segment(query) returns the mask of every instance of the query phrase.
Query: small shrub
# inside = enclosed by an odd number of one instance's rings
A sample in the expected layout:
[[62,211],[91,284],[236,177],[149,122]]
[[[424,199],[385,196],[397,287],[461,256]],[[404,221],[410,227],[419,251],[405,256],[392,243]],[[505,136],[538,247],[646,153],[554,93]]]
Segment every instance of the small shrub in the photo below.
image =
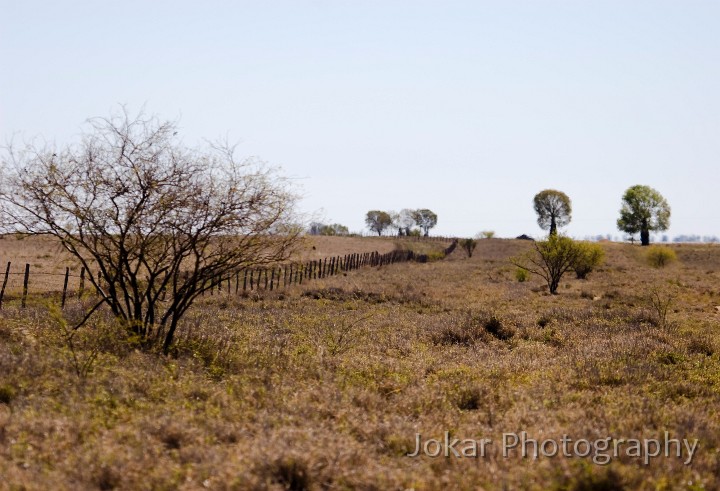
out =
[[586,242],[578,242],[575,244],[577,251],[577,255],[572,265],[572,268],[575,272],[578,279],[585,279],[587,275],[603,262],[605,253],[602,247],[598,244]]
[[480,237],[484,238],[485,239],[490,239],[494,237],[495,236],[495,232],[491,230],[488,230],[480,232]]
[[442,251],[432,251],[427,254],[427,261],[436,261],[441,260],[445,258],[445,253]]
[[680,354],[673,352],[663,352],[658,354],[658,361],[665,365],[676,365],[682,362],[684,358]]
[[542,342],[547,345],[555,347],[560,347],[563,345],[563,341],[560,337],[558,333],[555,328],[551,328],[543,331]]
[[477,410],[480,408],[483,397],[483,395],[478,388],[463,389],[457,396],[456,406],[463,411],[472,411]]
[[0,385],[0,403],[3,404],[9,405],[16,396],[16,391],[14,387],[8,384]]
[[564,488],[574,491],[620,491],[629,489],[623,481],[621,475],[611,468],[601,470],[597,470],[589,466],[584,466],[584,468],[573,480],[572,484]]
[[517,281],[519,282],[523,282],[527,281],[528,277],[528,271],[519,267],[518,267],[515,272],[515,276]]
[[260,466],[259,473],[274,483],[280,485],[282,489],[290,491],[304,491],[310,489],[312,482],[308,467],[305,463],[294,458],[287,458],[285,459],[278,459],[273,462]]
[[472,257],[472,255],[477,245],[477,241],[471,238],[467,238],[460,241],[460,245],[469,257]]
[[596,297],[595,296],[592,292],[584,290],[582,290],[580,294],[580,297],[586,299],[592,300]]
[[454,345],[471,346],[477,341],[482,338],[483,332],[478,326],[470,322],[465,322],[459,325],[453,325],[445,326],[432,336],[433,343],[440,345]]
[[650,246],[646,253],[646,261],[653,267],[658,268],[662,268],[677,260],[677,256],[674,250],[667,247],[659,246]]
[[505,326],[500,319],[498,319],[494,314],[487,319],[483,323],[485,331],[492,335],[494,337],[500,340],[507,340],[513,337],[515,333],[514,329],[508,326]]
[[701,337],[695,337],[688,342],[687,351],[692,354],[701,354],[707,356],[712,356],[715,352],[715,348],[713,340],[706,336]]
[[652,288],[649,293],[647,300],[654,315],[651,321],[658,326],[662,328],[667,328],[671,326],[669,315],[673,301],[673,293],[656,288]]

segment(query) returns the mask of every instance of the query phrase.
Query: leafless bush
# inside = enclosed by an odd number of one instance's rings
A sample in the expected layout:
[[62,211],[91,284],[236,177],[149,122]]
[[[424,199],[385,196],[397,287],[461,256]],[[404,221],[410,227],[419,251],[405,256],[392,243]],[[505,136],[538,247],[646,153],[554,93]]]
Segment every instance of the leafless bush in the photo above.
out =
[[171,345],[179,320],[200,295],[242,268],[286,259],[299,236],[300,228],[294,226],[293,208],[296,200],[287,183],[277,172],[256,161],[237,162],[232,145],[222,144],[199,150],[186,148],[177,137],[178,129],[175,124],[139,115],[133,119],[124,111],[119,116],[89,120],[90,130],[78,144],[59,149],[29,145],[21,151],[9,150],[6,163],[7,171],[0,184],[0,204],[6,230],[54,237],[89,271],[98,270],[88,278],[98,293],[100,300],[87,316],[103,304],[147,345],[160,341],[166,353]]

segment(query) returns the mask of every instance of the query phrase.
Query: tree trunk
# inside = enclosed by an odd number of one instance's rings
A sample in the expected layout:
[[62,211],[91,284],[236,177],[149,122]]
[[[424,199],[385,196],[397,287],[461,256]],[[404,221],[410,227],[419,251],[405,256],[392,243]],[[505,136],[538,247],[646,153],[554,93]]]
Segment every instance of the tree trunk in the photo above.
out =
[[643,229],[642,231],[641,229],[641,245],[644,246],[648,246],[649,244],[649,232],[647,229]]
[[557,294],[557,289],[559,285],[559,281],[554,279],[552,280],[551,280],[548,286],[549,286],[549,290],[550,294],[555,295]]
[[551,216],[550,232],[548,233],[552,236],[557,234],[557,228],[556,221],[554,216]]

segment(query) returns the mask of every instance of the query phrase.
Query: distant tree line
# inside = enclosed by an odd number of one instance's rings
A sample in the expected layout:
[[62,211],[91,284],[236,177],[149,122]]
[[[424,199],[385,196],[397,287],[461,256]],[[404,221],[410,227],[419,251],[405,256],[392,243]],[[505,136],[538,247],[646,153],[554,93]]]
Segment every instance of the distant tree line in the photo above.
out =
[[337,223],[331,224],[326,224],[319,222],[311,222],[308,230],[308,234],[318,236],[320,235],[325,236],[345,236],[349,235],[349,231],[348,227]]
[[372,210],[367,212],[365,222],[369,229],[380,236],[387,231],[397,232],[397,236],[429,236],[429,230],[436,226],[438,218],[436,214],[428,209],[404,209],[399,212],[391,211]]

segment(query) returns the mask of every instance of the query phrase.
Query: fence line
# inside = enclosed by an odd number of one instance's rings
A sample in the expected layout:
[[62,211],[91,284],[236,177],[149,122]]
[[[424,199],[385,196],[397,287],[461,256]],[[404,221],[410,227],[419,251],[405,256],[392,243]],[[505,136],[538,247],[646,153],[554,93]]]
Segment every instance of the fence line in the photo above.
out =
[[[303,284],[313,280],[328,278],[366,267],[381,267],[397,263],[413,261],[418,262],[427,262],[428,258],[427,254],[417,254],[410,250],[396,250],[383,254],[376,252],[352,253],[311,260],[274,265],[243,268],[213,279],[210,287],[207,291],[209,295],[220,294],[224,288],[229,296],[233,292],[232,284],[234,280],[234,290],[236,295],[251,291],[271,291]],[[64,273],[35,272],[32,276],[62,277],[61,308],[65,307],[69,290],[69,278],[78,278],[77,291],[77,299],[82,298],[85,293],[85,281],[87,276],[92,276],[91,272],[82,267],[79,274],[70,274],[70,268],[66,267]],[[0,310],[2,308],[9,279],[12,275],[23,275],[21,301],[21,309],[26,307],[29,288],[32,285],[30,264],[25,264],[24,272],[11,272],[11,262],[8,260],[0,290]],[[452,253],[457,245],[457,240],[453,240],[451,244],[443,250],[445,255]],[[41,293],[52,293],[52,288],[48,288]],[[100,283],[101,277],[98,271],[96,284]],[[183,277],[188,278],[188,272],[183,272]]]

